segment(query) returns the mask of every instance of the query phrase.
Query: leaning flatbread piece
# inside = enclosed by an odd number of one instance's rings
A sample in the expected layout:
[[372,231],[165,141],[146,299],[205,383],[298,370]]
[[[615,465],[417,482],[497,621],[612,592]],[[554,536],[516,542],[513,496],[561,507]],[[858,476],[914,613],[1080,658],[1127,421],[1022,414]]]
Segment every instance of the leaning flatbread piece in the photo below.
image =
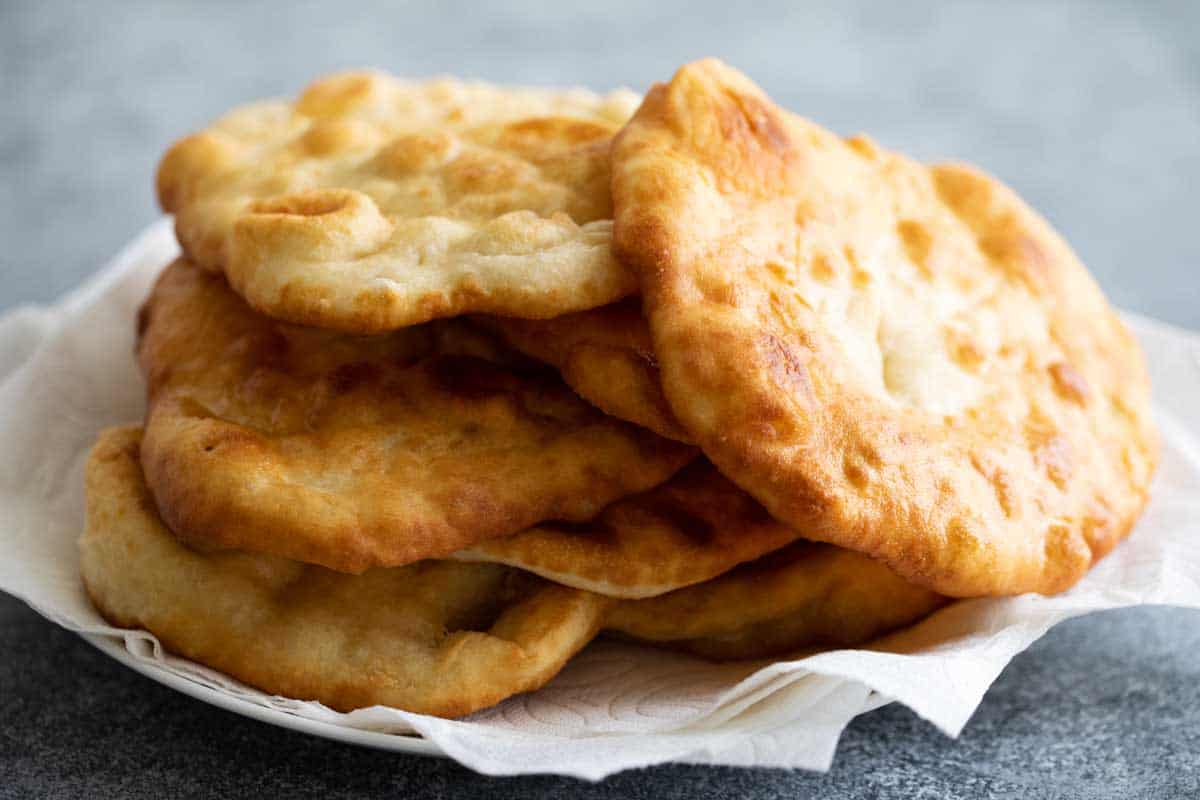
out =
[[150,390],[142,464],[164,520],[177,535],[194,546],[271,553],[350,572],[441,556],[491,538],[516,533],[547,519],[578,521],[590,519],[612,501],[660,484],[695,455],[693,449],[602,414],[572,393],[552,370],[511,353],[461,320],[442,321],[381,336],[361,337],[279,323],[253,311],[217,276],[179,260],[164,272],[142,311],[139,356]]
[[1145,503],[1157,453],[1146,374],[1138,347],[1065,242],[1010,190],[972,168],[954,165],[925,167],[861,138],[846,141],[777,107],[744,76],[716,61],[686,65],[669,84],[656,86],[613,146],[615,249],[639,274],[665,395],[680,423],[722,472],[760,500],[774,516],[813,537],[876,556],[911,580],[956,596],[1063,591],[1128,532]]
[[257,310],[285,321],[357,332],[379,332],[473,311],[540,318],[605,304],[635,291],[633,276],[612,258],[608,150],[611,136],[636,105],[635,95],[511,88],[446,79],[415,83],[366,72],[337,75],[315,82],[294,102],[265,102],[237,109],[204,131],[177,142],[163,158],[156,181],[161,206],[176,216],[177,237],[190,258],[208,269],[224,271],[233,287]]
[[82,575],[89,595],[102,614],[116,626],[148,629],[171,651],[221,671],[269,693],[317,701],[341,711],[378,704],[445,717],[458,717],[543,685],[595,635],[608,600],[595,595],[554,585],[504,566],[433,561],[351,576],[277,557],[239,553],[202,554],[182,546],[159,519],[138,462],[139,429],[117,428],[101,433],[86,470],[87,523],[80,542]]
[[605,628],[631,637],[721,661],[776,656],[815,646],[856,646],[913,623],[945,604],[948,599],[930,590],[905,581],[885,565],[859,553],[829,545],[802,541],[741,566],[715,579],[653,598],[618,603],[606,613]]
[[492,539],[453,555],[457,559],[499,562],[524,569],[560,583],[614,597],[635,598],[655,596],[709,579],[797,540],[801,534],[771,518],[759,503],[719,474],[709,462],[700,458],[664,484],[613,503],[592,520],[574,523],[546,522],[512,536]]

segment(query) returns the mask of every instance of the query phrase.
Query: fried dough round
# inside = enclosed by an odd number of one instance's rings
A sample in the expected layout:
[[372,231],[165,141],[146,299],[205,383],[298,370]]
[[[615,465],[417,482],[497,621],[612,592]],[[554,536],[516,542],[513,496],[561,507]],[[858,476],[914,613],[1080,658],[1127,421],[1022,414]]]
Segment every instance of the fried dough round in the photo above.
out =
[[536,90],[453,81],[404,82],[379,73],[345,73],[316,81],[294,103],[268,102],[238,108],[204,131],[177,142],[164,156],[157,175],[160,206],[175,215],[177,235],[188,257],[210,270],[224,270],[232,286],[256,309],[280,320],[362,333],[379,332],[472,311],[541,318],[609,303],[636,290],[634,277],[612,257],[608,154],[611,136],[637,105],[637,97],[626,90],[602,96],[581,90]]
[[638,273],[666,397],[678,419],[721,471],[761,501],[774,516],[812,537],[879,557],[908,579],[955,596],[1062,591],[1127,533],[1144,505],[1158,455],[1141,351],[1062,238],[1006,187],[967,166],[923,166],[859,138],[847,141],[778,108],[742,74],[711,60],[682,68],[669,84],[656,86],[613,146],[615,249]]
[[579,395],[612,416],[632,422],[673,440],[689,442],[688,434],[677,421],[663,393],[649,330],[641,313],[640,300],[633,298],[618,303],[544,320],[530,320],[500,317],[478,317],[477,322],[502,336],[508,344],[529,356],[557,367],[564,379]]
[[499,562],[524,569],[559,583],[614,597],[629,598],[650,597],[704,581],[795,541],[801,534],[771,518],[761,505],[718,473],[708,461],[700,459],[660,486],[613,503],[592,520],[578,523],[547,522],[512,536],[494,539],[453,555],[457,559]]
[[276,557],[238,553],[200,554],[181,545],[159,520],[138,463],[139,429],[118,427],[101,433],[86,470],[87,524],[80,542],[82,575],[89,595],[103,615],[116,626],[148,629],[171,651],[204,664],[269,693],[317,701],[340,711],[379,704],[445,717],[458,717],[543,685],[594,636],[608,601],[592,594],[557,586],[504,566],[433,561],[350,576]]
[[906,581],[882,563],[856,552],[828,545],[800,541],[707,582],[648,599],[621,602],[609,609],[604,628],[641,640],[719,660],[765,658],[816,646],[855,646],[896,629],[913,623],[945,604],[946,597]]
[[370,338],[279,323],[251,310],[220,278],[180,260],[165,270],[141,313],[140,363],[149,383],[149,407],[141,462],[165,523],[194,547],[270,553],[349,572],[442,556],[493,537],[516,533],[547,519],[588,520],[614,500],[658,485],[695,456],[692,449],[602,414],[572,393],[553,371],[505,351],[485,334],[460,321],[443,321]]

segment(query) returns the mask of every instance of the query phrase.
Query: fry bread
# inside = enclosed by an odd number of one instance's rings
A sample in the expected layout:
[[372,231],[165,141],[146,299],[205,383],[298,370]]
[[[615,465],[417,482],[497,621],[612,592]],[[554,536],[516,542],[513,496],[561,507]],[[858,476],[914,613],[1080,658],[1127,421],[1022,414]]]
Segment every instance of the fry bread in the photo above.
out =
[[638,272],[664,393],[678,421],[723,473],[763,503],[773,516],[812,537],[880,558],[907,579],[954,596],[1062,591],[1127,533],[1143,507],[1158,454],[1146,375],[1139,348],[1065,242],[1013,192],[973,168],[957,165],[925,167],[861,138],[846,141],[779,108],[743,75],[713,60],[684,66],[669,84],[656,86],[613,145],[615,251]]
[[692,449],[601,414],[570,391],[552,371],[509,352],[462,321],[446,321],[367,338],[279,323],[251,310],[220,278],[180,260],[166,269],[142,311],[139,357],[149,385],[149,408],[141,460],[163,520],[193,547],[270,553],[349,572],[443,556],[490,538],[516,533],[547,519],[586,521],[616,499],[657,486],[695,456]]
[[160,205],[175,216],[177,235],[188,257],[210,270],[224,271],[233,287],[257,310],[283,321],[363,333],[380,332],[471,311],[528,317],[547,317],[609,303],[636,290],[634,279],[612,256],[608,155],[610,138],[638,102],[630,91],[601,96],[581,90],[560,91],[514,88],[449,80],[405,82],[376,72],[337,74],[313,83],[295,102],[265,102],[236,109],[206,130],[179,141],[165,154],[156,177]]
[[241,553],[200,554],[181,545],[159,519],[138,462],[139,429],[117,428],[103,432],[87,464],[87,525],[80,542],[82,572],[87,591],[100,612],[116,626],[150,629],[168,649],[270,693],[318,701],[338,711],[379,704],[445,717],[461,716],[544,684],[595,634],[608,601],[597,595],[557,586],[501,565],[430,561],[351,576],[273,556]]

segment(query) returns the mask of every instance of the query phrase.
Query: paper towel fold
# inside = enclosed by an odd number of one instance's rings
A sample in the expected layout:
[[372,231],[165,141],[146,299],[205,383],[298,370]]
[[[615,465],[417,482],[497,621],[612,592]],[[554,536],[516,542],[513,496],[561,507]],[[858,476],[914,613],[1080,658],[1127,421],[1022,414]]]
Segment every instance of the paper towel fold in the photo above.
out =
[[146,231],[83,287],[50,308],[19,308],[0,319],[0,544],[0,586],[65,628],[122,638],[132,655],[254,703],[341,726],[397,732],[417,731],[465,766],[490,774],[555,773],[595,779],[619,770],[669,761],[827,769],[842,730],[853,717],[892,699],[903,703],[950,735],[957,735],[1008,661],[1061,620],[1096,610],[1148,603],[1200,607],[1200,338],[1145,319],[1128,318],[1147,354],[1164,441],[1163,459],[1147,512],[1131,536],[1070,591],[1055,597],[1026,596],[958,602],[867,650],[833,650],[788,662],[718,665],[652,649],[608,642],[593,643],[546,687],[465,719],[450,721],[378,707],[341,714],[314,703],[269,696],[164,652],[150,634],[113,629],[91,608],[79,581],[76,542],[83,519],[82,465],[96,432],[105,425],[141,420],[144,389],[133,360],[135,312],[159,269],[178,253],[166,219]]

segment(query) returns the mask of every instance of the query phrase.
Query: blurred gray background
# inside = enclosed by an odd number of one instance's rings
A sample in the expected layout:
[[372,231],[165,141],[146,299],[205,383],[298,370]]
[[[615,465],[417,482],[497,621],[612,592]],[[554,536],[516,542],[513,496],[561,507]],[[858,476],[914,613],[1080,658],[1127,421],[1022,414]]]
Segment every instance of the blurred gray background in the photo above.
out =
[[928,160],[952,158],[974,161],[1011,184],[1063,231],[1118,305],[1196,329],[1200,324],[1200,2],[743,3],[664,0],[656,2],[363,3],[345,2],[173,2],[73,3],[0,1],[0,307],[52,298],[78,282],[157,214],[151,191],[155,163],[166,146],[238,102],[299,91],[310,79],[330,70],[367,64],[412,76],[452,73],[498,81],[643,89],[689,59],[714,54],[741,68],[787,106],[842,133],[867,131],[884,144]]
[[[801,3],[659,2],[438,4],[325,2],[70,3],[0,0],[0,308],[50,300],[79,282],[157,215],[150,187],[163,148],[237,103],[275,94],[295,95],[310,79],[330,70],[368,64],[412,76],[449,72],[498,81],[643,89],[689,59],[715,54],[746,71],[782,103],[842,133],[867,131],[884,144],[924,158],[975,161],[1014,186],[1066,234],[1119,306],[1200,329],[1200,2],[1048,3]],[[0,596],[0,797],[340,797],[385,796],[665,798],[736,797],[1073,798],[1200,797],[1200,617],[1186,610],[1139,608],[1088,617],[1061,625],[1008,666],[959,740],[951,742],[904,708],[890,706],[857,719],[846,732],[830,775],[670,766],[624,774],[596,787],[556,778],[485,780],[445,762],[362,750],[272,728],[198,703],[137,676],[7,597]]]

